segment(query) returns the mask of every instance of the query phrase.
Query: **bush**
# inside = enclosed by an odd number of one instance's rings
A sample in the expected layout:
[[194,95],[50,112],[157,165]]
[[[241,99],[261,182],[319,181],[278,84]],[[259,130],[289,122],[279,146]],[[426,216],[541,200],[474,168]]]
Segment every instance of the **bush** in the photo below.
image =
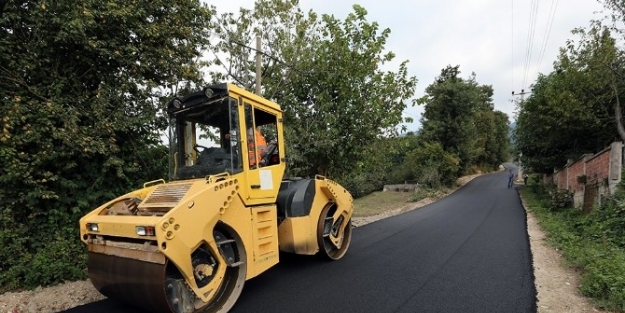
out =
[[418,188],[409,199],[410,202],[414,202],[419,201],[423,199],[430,198],[436,199],[440,198],[446,194],[444,190],[439,189],[423,188]]
[[[14,225],[13,229],[6,228],[0,231],[0,271],[0,292],[26,288],[31,289],[40,286],[54,285],[69,280],[85,279],[86,275],[84,270],[86,262],[86,250],[80,241],[77,227],[60,229],[54,234],[36,237],[37,234],[30,235],[23,227]],[[38,244],[42,247],[35,248]]]
[[555,188],[549,192],[550,199],[549,202],[549,207],[551,210],[558,211],[573,207],[573,192],[566,190],[560,190]]
[[[42,285],[52,285],[69,280],[72,281],[86,278],[86,273],[84,269],[87,254],[85,249],[79,240],[67,239],[59,236],[55,241],[49,242],[48,248],[39,251],[33,255],[29,264],[28,270],[23,273],[25,287],[32,288]],[[75,238],[80,237],[77,233]]]
[[531,184],[527,187],[531,192],[533,194],[538,197],[538,201],[542,201],[542,200],[546,199],[546,195],[548,195],[550,190],[547,186],[539,182],[534,183],[536,184]]
[[3,227],[0,231],[0,262],[0,293],[20,287],[21,282],[23,278],[21,274],[29,262],[30,256],[24,248],[28,240],[27,232],[23,226],[8,222],[6,218],[3,221]]
[[603,205],[593,210],[588,216],[588,220],[581,226],[584,226],[587,233],[591,233],[597,240],[608,240],[612,243],[621,248],[625,248],[625,225],[625,192],[619,192],[614,195],[608,197]]
[[536,185],[541,183],[541,176],[537,174],[535,175],[530,175],[530,180],[531,184]]
[[582,278],[582,284],[580,289],[584,295],[595,298],[601,299],[601,303],[610,307],[621,311],[625,311],[625,277],[623,273],[625,273],[625,254],[621,251],[611,251],[611,253],[596,255],[594,260],[585,267],[585,272]]
[[383,181],[378,178],[370,177],[373,176],[366,173],[361,173],[359,174],[351,175],[335,179],[340,184],[350,192],[353,198],[359,198],[369,194],[375,191],[381,190],[383,187]]
[[441,144],[437,142],[425,142],[407,155],[402,166],[405,173],[410,173],[410,176],[429,188],[435,188],[441,186],[452,186],[458,177],[458,172],[460,168],[460,160],[458,156],[452,153],[445,151]]

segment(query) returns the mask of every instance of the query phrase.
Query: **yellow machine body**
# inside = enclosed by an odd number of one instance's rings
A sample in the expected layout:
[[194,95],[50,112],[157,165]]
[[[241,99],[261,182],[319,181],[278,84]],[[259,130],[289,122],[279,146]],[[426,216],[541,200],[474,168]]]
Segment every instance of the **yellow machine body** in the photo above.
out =
[[[219,84],[171,101],[168,108],[170,119],[170,183],[163,180],[146,183],[143,188],[119,197],[90,212],[80,220],[81,239],[87,245],[89,253],[88,269],[93,284],[103,295],[155,312],[187,313],[206,312],[227,312],[236,302],[245,281],[262,273],[279,262],[279,251],[310,255],[320,254],[334,261],[343,257],[351,240],[352,196],[335,182],[320,176],[313,179],[283,179],[286,165],[281,109],[278,105],[230,84]],[[270,139],[268,143],[260,139],[263,129]],[[212,148],[199,144],[213,139]]]

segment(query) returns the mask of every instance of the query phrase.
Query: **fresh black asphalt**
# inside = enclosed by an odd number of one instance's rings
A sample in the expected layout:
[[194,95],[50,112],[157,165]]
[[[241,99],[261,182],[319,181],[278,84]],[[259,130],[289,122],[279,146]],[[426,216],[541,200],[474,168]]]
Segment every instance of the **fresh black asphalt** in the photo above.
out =
[[[275,267],[246,283],[242,294],[232,312],[272,312],[502,312],[536,312],[536,295],[525,213],[515,188],[507,189],[507,171],[480,176],[445,198],[419,209],[354,229],[352,245],[343,260],[328,262],[312,257],[281,255],[281,262]],[[110,300],[104,300],[66,311],[67,313],[100,312],[136,312],[136,310]]]

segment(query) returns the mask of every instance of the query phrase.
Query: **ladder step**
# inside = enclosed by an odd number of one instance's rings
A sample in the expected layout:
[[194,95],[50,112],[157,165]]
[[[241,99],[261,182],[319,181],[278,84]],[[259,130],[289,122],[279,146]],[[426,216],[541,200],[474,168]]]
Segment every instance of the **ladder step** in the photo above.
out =
[[241,261],[237,261],[239,262],[235,262],[228,265],[230,267],[237,267],[243,264],[243,262]]

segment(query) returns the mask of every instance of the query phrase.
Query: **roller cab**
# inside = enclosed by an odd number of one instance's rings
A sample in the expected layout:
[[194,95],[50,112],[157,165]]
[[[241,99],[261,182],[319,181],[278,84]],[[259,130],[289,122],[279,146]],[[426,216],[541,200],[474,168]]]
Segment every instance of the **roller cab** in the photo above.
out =
[[279,251],[311,255],[318,254],[335,261],[344,256],[351,241],[352,198],[349,192],[335,182],[319,176],[312,179],[283,179],[286,163],[281,109],[278,105],[230,84],[218,84],[171,100],[168,105],[170,161],[169,182],[162,180],[145,183],[142,188],[112,200],[89,213],[80,220],[81,239],[88,248],[88,271],[92,283],[105,296],[154,312],[186,313],[209,312],[226,312],[233,307],[243,288],[245,281],[259,275],[279,262]]

